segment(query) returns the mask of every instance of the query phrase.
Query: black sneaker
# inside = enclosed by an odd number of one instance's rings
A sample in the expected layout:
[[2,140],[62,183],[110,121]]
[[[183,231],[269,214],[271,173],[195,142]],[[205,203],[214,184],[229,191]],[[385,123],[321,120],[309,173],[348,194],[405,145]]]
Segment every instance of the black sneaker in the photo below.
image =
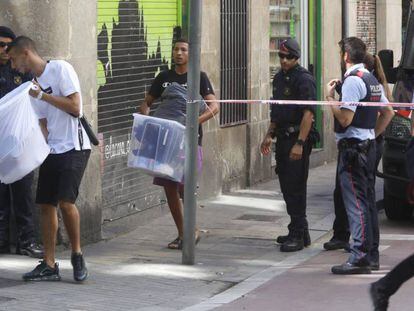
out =
[[39,259],[43,258],[44,253],[42,245],[39,244],[35,242],[30,242],[30,241],[26,243],[19,243],[16,247],[16,254],[21,255],[23,255],[35,258],[39,258]]
[[49,267],[45,261],[43,260],[44,261],[40,261],[40,263],[35,269],[30,272],[24,274],[22,277],[24,281],[60,281],[61,279],[59,272],[58,264],[56,263],[55,262],[54,268]]
[[86,280],[88,276],[88,271],[82,254],[80,253],[72,253],[71,260],[71,261],[73,268],[73,273],[75,281],[81,282]]

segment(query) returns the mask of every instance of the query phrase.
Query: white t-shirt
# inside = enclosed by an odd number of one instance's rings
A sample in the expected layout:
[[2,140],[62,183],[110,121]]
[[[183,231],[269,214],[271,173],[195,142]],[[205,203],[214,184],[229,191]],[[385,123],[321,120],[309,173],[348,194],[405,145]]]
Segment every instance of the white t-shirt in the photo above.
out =
[[[42,100],[37,100],[34,104],[35,109],[40,119],[47,119],[47,128],[49,133],[48,138],[48,143],[51,149],[51,153],[56,154],[60,154],[74,149],[81,150],[78,130],[80,125],[78,118],[72,116],[68,113]],[[75,93],[82,94],[78,77],[73,67],[68,62],[61,60],[55,60],[47,63],[45,70],[37,80],[43,90],[50,95],[66,97]],[[91,149],[90,141],[84,129],[81,126],[82,130],[83,143],[82,150]],[[80,110],[82,116],[83,106],[81,95]]]

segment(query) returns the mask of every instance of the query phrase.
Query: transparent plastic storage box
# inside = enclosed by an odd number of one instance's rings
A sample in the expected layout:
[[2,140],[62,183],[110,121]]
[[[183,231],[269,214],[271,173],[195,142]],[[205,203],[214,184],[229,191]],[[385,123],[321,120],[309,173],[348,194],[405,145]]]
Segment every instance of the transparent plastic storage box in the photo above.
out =
[[181,124],[175,121],[147,116],[139,114],[133,114],[134,119],[131,137],[130,149],[128,157],[128,166],[136,168],[152,176],[165,178],[179,182],[183,181],[184,171],[184,143],[185,127]]

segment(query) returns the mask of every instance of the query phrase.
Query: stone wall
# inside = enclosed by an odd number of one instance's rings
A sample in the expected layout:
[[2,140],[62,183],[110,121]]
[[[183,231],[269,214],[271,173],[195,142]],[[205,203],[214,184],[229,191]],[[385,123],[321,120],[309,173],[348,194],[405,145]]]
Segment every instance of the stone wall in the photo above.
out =
[[[96,58],[96,1],[72,0],[3,0],[1,3],[0,24],[11,27],[18,35],[25,35],[31,37],[37,44],[40,55],[48,60],[55,59],[64,59],[73,65],[79,76],[81,83],[85,114],[96,129]],[[93,152],[83,179],[79,198],[77,203],[81,216],[81,232],[83,241],[95,241],[101,238],[101,211],[100,207],[101,191],[99,154],[96,147]]]

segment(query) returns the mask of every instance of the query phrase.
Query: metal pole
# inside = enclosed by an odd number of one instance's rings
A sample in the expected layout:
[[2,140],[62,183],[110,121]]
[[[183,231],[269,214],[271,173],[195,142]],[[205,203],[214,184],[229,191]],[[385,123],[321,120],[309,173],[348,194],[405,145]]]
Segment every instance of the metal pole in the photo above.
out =
[[308,32],[309,26],[309,1],[307,0],[302,0],[300,6],[300,20],[301,24],[300,26],[301,30],[300,33],[301,39],[300,37],[302,51],[302,55],[300,60],[301,64],[304,68],[308,68],[309,64],[309,49],[308,44],[309,40],[308,36],[309,36]]
[[195,234],[196,212],[196,193],[197,175],[198,131],[199,102],[200,74],[201,33],[201,27],[202,7],[201,0],[190,0],[189,33],[189,55],[188,78],[188,96],[190,101],[187,105],[186,132],[185,155],[185,175],[184,198],[184,233],[182,257],[182,263],[188,265],[193,265],[195,258]]

